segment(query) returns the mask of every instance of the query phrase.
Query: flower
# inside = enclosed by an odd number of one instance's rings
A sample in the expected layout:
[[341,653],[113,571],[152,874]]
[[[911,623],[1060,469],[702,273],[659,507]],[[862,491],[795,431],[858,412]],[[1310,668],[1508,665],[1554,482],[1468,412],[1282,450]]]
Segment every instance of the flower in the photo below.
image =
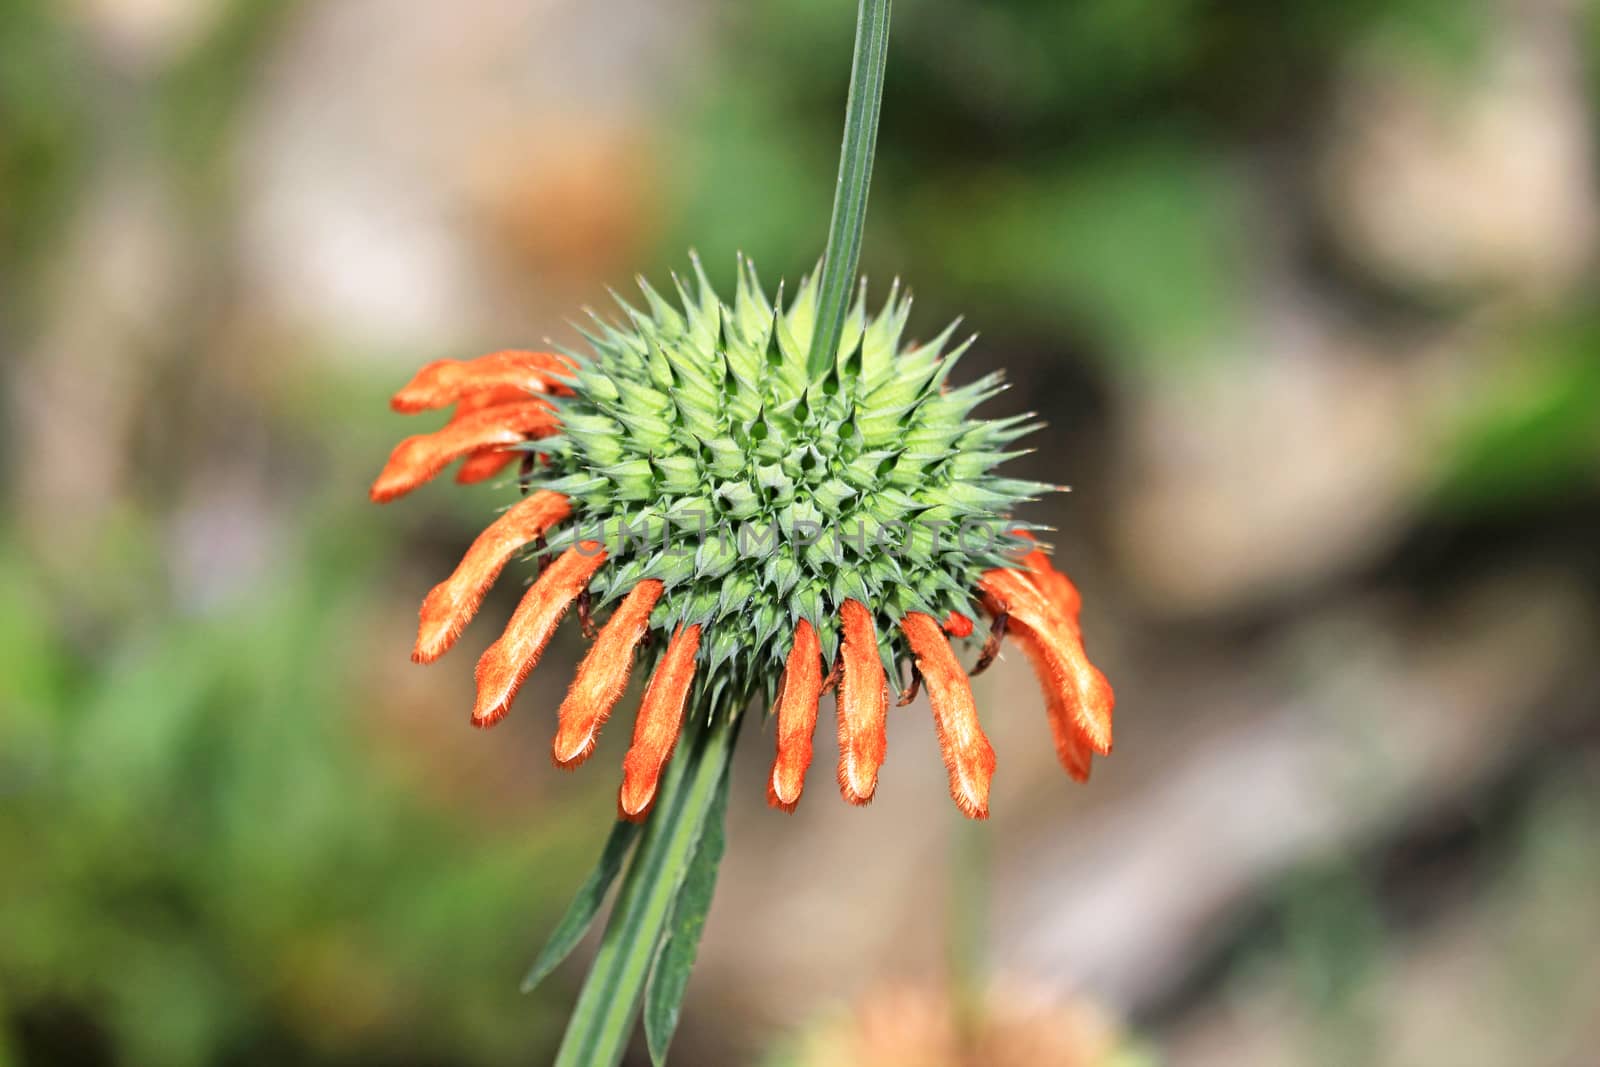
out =
[[1102,1006],[1084,998],[1064,997],[1035,982],[1005,976],[961,996],[943,986],[924,982],[882,982],[797,1033],[772,1061],[799,1067],[839,1064],[869,1064],[873,1067],[960,1067],[964,1064],[984,1064],[988,1067],[1033,1067],[1036,1063],[1058,1067],[1131,1067],[1148,1062],[1139,1045]]
[[1129,1037],[1105,1008],[1084,998],[1063,996],[1033,981],[1010,977],[990,981],[964,994],[937,984],[903,981],[877,984],[794,1035],[770,1061],[797,1067],[829,1067],[841,1063],[864,1067],[960,1067],[977,1063],[990,1067],[1130,1067],[1148,1063],[1136,1041]]
[[[954,388],[947,381],[970,340],[946,352],[955,324],[927,344],[900,343],[911,300],[896,285],[879,315],[866,314],[864,286],[846,324],[833,371],[816,382],[805,371],[817,297],[815,279],[803,281],[789,305],[766,299],[752,266],[741,260],[735,300],[723,304],[695,261],[697,283],[675,307],[641,279],[647,311],[618,300],[627,318],[621,325],[594,316],[590,356],[517,351],[427,365],[393,398],[397,412],[456,407],[444,428],[402,441],[371,488],[373,501],[392,501],[462,459],[457,481],[482,481],[520,459],[523,497],[478,536],[453,574],[424,598],[413,660],[429,663],[451,647],[508,561],[530,545],[542,568],[500,636],[478,661],[472,722],[488,727],[504,716],[570,606],[594,639],[561,705],[552,754],[557,765],[574,768],[588,757],[641,652],[651,668],[623,768],[619,812],[635,821],[647,815],[687,714],[735,714],[761,692],[776,721],[777,750],[767,788],[771,805],[793,811],[804,789],[821,695],[836,685],[840,793],[854,805],[871,801],[885,754],[890,687],[904,706],[926,685],[954,801],[970,817],[985,818],[996,756],[980,725],[969,679],[993,660],[1004,635],[1023,648],[1038,674],[1059,759],[1074,779],[1087,779],[1092,757],[1111,752],[1112,690],[1083,651],[1077,591],[1010,512],[1052,486],[996,475],[1012,443],[1035,428],[1031,414],[984,420],[970,412],[1004,388],[997,374]],[[982,647],[970,672],[951,642]],[[609,618],[593,633],[592,612],[607,608]]]

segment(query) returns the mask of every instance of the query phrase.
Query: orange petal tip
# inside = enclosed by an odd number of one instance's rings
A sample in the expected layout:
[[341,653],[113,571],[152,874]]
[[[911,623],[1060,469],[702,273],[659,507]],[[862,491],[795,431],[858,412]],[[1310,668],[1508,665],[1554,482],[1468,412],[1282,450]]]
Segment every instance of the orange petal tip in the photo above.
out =
[[876,632],[871,612],[861,602],[851,599],[844,602],[840,610],[843,633],[841,652],[843,668],[837,701],[838,731],[840,754],[838,777],[841,794],[848,803],[860,806],[870,802],[875,792],[879,770],[886,754],[887,679],[878,652]]
[[648,630],[650,614],[663,592],[665,586],[659,579],[646,579],[635,586],[608,619],[581,663],[558,712],[559,726],[552,747],[552,757],[559,767],[574,768],[582,764],[592,753],[599,732],[626,688],[636,648]]
[[661,773],[676,746],[681,730],[684,707],[695,672],[695,657],[699,647],[701,630],[699,624],[678,628],[652,674],[636,717],[633,739],[623,761],[623,782],[619,791],[618,806],[622,817],[630,819],[643,818],[654,801]]
[[912,649],[919,672],[926,684],[941,751],[948,774],[951,797],[966,816],[980,820],[987,817],[990,786],[996,765],[995,753],[980,725],[968,676],[961,666],[935,618],[913,611],[900,620],[900,626]]
[[489,726],[505,715],[524,681],[534,669],[562,617],[607,556],[595,541],[567,549],[527,591],[502,634],[480,657],[476,670],[477,690],[472,720],[479,725]]
[[952,636],[959,638],[969,637],[974,631],[974,625],[972,619],[960,612],[951,612],[943,625],[944,630]]
[[654,802],[657,790],[657,782],[653,779],[645,783],[633,783],[625,782],[619,794],[618,806],[621,817],[629,821],[638,822],[647,817]]
[[813,756],[813,736],[818,714],[819,699],[824,685],[819,641],[809,621],[802,619],[797,624],[792,644],[787,657],[775,704],[776,734],[776,751],[769,778],[768,801],[771,806],[793,813],[803,792],[804,781]]
[[552,408],[546,402],[531,400],[526,402],[486,408],[452,420],[440,430],[407,438],[395,447],[382,471],[369,489],[369,496],[375,503],[385,503],[408,493],[435,476],[455,459],[493,447],[515,445],[527,438],[548,435],[557,429],[558,421]]
[[596,739],[592,733],[570,736],[559,732],[552,744],[552,759],[556,766],[568,770],[575,770],[591,756],[596,746]]
[[433,588],[424,600],[419,613],[418,633],[412,653],[414,663],[429,664],[449,650],[478,610],[485,595],[513,554],[570,515],[570,503],[564,495],[543,489],[523,499],[499,517],[476,538],[450,577]]
[[770,807],[792,814],[797,810],[801,792],[797,782],[781,782],[776,772],[768,782],[768,803]]

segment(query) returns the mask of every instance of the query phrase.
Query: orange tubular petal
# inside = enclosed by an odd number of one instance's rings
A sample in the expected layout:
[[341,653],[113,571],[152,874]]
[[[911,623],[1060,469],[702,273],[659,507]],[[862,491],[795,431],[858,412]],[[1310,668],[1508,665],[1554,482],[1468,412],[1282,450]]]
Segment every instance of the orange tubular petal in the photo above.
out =
[[[1066,576],[1055,569],[1050,558],[1042,549],[1035,548],[1021,558],[1021,562],[1029,578],[1067,620],[1076,626],[1081,609],[1081,596],[1073,583]],[[1016,535],[1031,541],[1036,541],[1034,535],[1025,529],[1011,531]]]
[[526,402],[531,399],[529,393],[524,389],[508,386],[498,386],[479,391],[465,393],[456,404],[450,421],[455,421],[465,416],[490,407]]
[[1010,634],[1013,640],[1022,647],[1032,664],[1047,705],[1048,720],[1058,760],[1071,778],[1080,782],[1088,781],[1092,767],[1093,747],[1078,727],[1055,678],[1048,658],[1032,634],[1019,628]]
[[473,454],[466,459],[458,470],[455,479],[458,484],[473,484],[487,480],[497,475],[508,465],[519,459],[524,454],[518,451],[492,450]]
[[451,576],[431,590],[423,602],[417,639],[411,656],[415,663],[430,663],[449,649],[478,610],[484,596],[513,554],[570,515],[568,498],[558,493],[541,490],[520,501],[497,519],[477,537]]
[[[492,478],[523,455],[520,451],[492,449],[469,454],[458,469],[454,480],[459,484],[475,484]],[[527,402],[529,395],[523,390],[510,387],[498,387],[486,391],[467,394],[457,403],[449,424],[457,423],[466,417],[490,407]]]
[[535,666],[561,618],[607,556],[599,542],[585,541],[581,546],[570,548],[551,564],[526,593],[502,634],[484,653],[476,667],[477,697],[473,713],[473,724],[486,727],[498,722],[506,713],[519,689]]
[[553,760],[561,767],[575,768],[585,761],[593,751],[597,735],[627,685],[635,649],[647,631],[650,614],[663,592],[663,582],[648,578],[635,586],[612,614],[580,666],[559,711],[560,724],[552,749]]
[[1046,597],[1054,608],[1069,622],[1077,627],[1082,603],[1081,594],[1067,576],[1056,570],[1047,555],[1041,549],[1035,549],[1023,557],[1022,563],[1030,570],[1028,576],[1033,583]]
[[459,457],[493,447],[518,444],[526,438],[545,436],[555,431],[559,425],[554,411],[542,400],[491,407],[454,419],[439,431],[407,438],[394,449],[385,467],[368,492],[374,502],[383,503],[409,492],[436,475],[448,464]]
[[1087,658],[1078,627],[1055,609],[1049,599],[1023,574],[1016,571],[997,569],[986,572],[978,581],[992,611],[1008,613],[1008,634],[1029,634],[1037,643],[1053,684],[1077,726],[1095,752],[1104,755],[1111,751],[1114,695],[1105,677]]
[[886,753],[887,681],[879,655],[872,615],[864,605],[852,599],[842,605],[843,640],[842,647],[843,670],[837,703],[840,758],[838,777],[841,793],[848,802],[859,805],[869,804],[875,791],[878,773]]
[[701,630],[698,624],[680,628],[672,638],[662,659],[651,676],[636,719],[632,744],[624,758],[624,778],[619,795],[619,814],[626,819],[639,822],[647,815],[654,801],[661,771],[672,753],[681,730],[683,710],[694,675]]
[[956,612],[950,612],[944,624],[944,630],[952,636],[959,638],[969,637],[973,633],[974,627],[972,619],[963,614]]
[[951,649],[937,620],[923,613],[908,613],[900,622],[928,690],[942,754],[948,771],[951,794],[958,807],[970,818],[987,819],[990,785],[996,765],[995,754],[978,721],[969,679]]
[[473,393],[497,389],[514,389],[522,393],[571,392],[559,379],[575,370],[574,361],[552,353],[508,350],[493,353],[467,361],[448,359],[436,361],[425,366],[391,400],[391,409],[404,414],[447,406]]
[[813,752],[813,734],[818,715],[818,705],[823,686],[823,677],[820,646],[816,633],[809,622],[803,619],[797,625],[792,646],[788,656],[776,706],[777,728],[777,750],[769,780],[768,801],[774,807],[793,812],[798,804]]

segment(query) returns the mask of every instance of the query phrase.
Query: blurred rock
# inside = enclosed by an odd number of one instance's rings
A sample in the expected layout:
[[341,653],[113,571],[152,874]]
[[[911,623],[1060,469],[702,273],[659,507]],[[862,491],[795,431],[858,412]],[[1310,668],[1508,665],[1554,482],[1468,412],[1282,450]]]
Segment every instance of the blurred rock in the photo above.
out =
[[1167,696],[1147,691],[1132,695],[1143,706],[1178,706],[1191,699],[1233,710],[1231,721],[1144,733],[1137,744],[1119,743],[1118,768],[1145,783],[1140,792],[1095,817],[1079,816],[1069,834],[1041,833],[997,882],[998,956],[1126,1009],[1144,1005],[1175,987],[1230,915],[1251,893],[1306,857],[1351,850],[1360,842],[1476,791],[1505,768],[1567,709],[1548,700],[1554,688],[1587,671],[1598,635],[1592,606],[1556,571],[1529,570],[1464,590],[1453,602],[1407,613],[1399,604],[1372,603],[1313,617],[1252,660],[1167,676]]
[[1591,118],[1580,46],[1582,5],[1560,0],[1498,0],[1482,42],[1484,56],[1464,60],[1461,71],[1418,62],[1416,56],[1372,50],[1351,71],[1333,122],[1326,128],[1322,180],[1329,235],[1351,259],[1384,280],[1405,289],[1448,294],[1492,293],[1520,300],[1547,301],[1570,289],[1592,261],[1597,221]]
[[1373,338],[1345,332],[1304,294],[1279,293],[1266,298],[1244,353],[1223,357],[1206,373],[1143,381],[1127,398],[1127,449],[1113,482],[1119,503],[1111,519],[1123,567],[1154,612],[1182,616],[1231,610],[1284,595],[1368,560],[1398,534],[1411,514],[1429,453],[1438,363],[1400,364],[1384,359]]
[[242,140],[243,214],[248,275],[268,309],[316,336],[391,354],[397,365],[410,365],[417,351],[464,353],[485,336],[503,344],[535,342],[625,270],[652,228],[652,169],[645,131],[677,50],[698,24],[679,10],[566,0],[491,0],[473,6],[470,20],[453,8],[391,0],[354,0],[339,5],[308,5],[286,38]]
[[1255,199],[1251,317],[1183,374],[1144,375],[1125,390],[1126,440],[1114,477],[1113,545],[1149,611],[1180,617],[1246,611],[1289,598],[1375,561],[1425,508],[1440,440],[1468,397],[1493,398],[1505,376],[1497,362],[1519,357],[1504,334],[1517,308],[1570,296],[1582,286],[1598,228],[1590,127],[1574,10],[1561,0],[1508,1],[1495,7],[1481,56],[1461,59],[1458,70],[1373,46],[1348,69],[1314,180],[1331,237],[1349,260],[1390,286],[1418,295],[1454,297],[1428,322],[1384,315],[1306,263],[1297,173],[1272,171]]
[[1350,1062],[1351,1027],[1363,1049],[1358,1062],[1378,1067],[1448,1062],[1453,1067],[1493,1067],[1513,1063],[1537,1067],[1577,1067],[1588,1062],[1600,1036],[1600,1019],[1593,1010],[1593,992],[1600,987],[1600,965],[1591,948],[1600,934],[1600,915],[1592,905],[1593,887],[1600,874],[1600,848],[1592,831],[1600,793],[1600,766],[1591,758],[1577,767],[1576,781],[1547,784],[1530,808],[1518,846],[1490,876],[1488,889],[1424,929],[1393,940],[1383,960],[1371,960],[1371,970],[1356,976],[1363,994],[1352,1012],[1308,1005],[1302,995],[1305,976],[1295,964],[1263,967],[1237,981],[1231,993],[1203,1012],[1194,1012],[1173,1029],[1164,1051],[1171,1067],[1269,1067],[1292,1062]]

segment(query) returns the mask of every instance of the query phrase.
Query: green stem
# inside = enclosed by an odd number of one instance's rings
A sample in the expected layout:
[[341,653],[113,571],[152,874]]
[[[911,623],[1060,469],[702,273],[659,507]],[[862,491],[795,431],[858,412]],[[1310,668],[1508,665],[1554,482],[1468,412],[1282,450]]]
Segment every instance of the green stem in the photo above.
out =
[[838,177],[829,234],[822,266],[815,325],[807,360],[808,376],[813,382],[821,379],[832,369],[841,337],[859,261],[879,119],[889,36],[891,0],[859,0],[857,26]]
[[[659,786],[658,795],[620,891],[597,954],[566,1030],[555,1067],[602,1067],[619,1063],[628,1045],[651,964],[731,755],[740,715],[718,713],[709,726],[690,726],[675,758],[670,760]],[[700,721],[691,710],[691,721]]]

